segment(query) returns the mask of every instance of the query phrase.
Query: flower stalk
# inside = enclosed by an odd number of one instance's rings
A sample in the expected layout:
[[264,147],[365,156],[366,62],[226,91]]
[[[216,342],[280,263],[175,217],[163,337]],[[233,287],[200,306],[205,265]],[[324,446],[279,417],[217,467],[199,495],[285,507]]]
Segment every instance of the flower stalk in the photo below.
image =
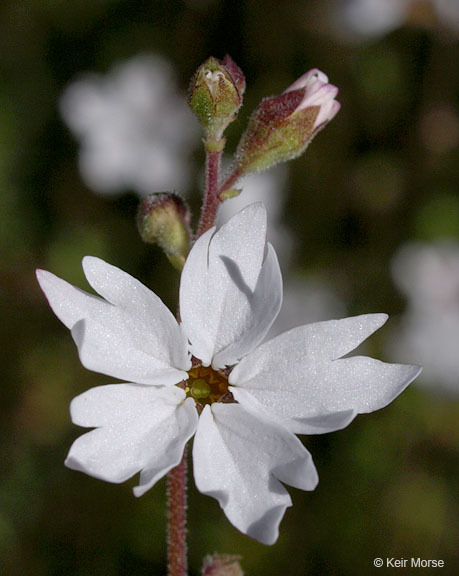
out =
[[186,535],[187,531],[186,525],[187,505],[187,451],[185,446],[183,456],[179,465],[171,470],[168,475],[167,480],[168,514],[168,576],[186,576],[188,571]]
[[204,198],[197,234],[197,239],[214,225],[218,208],[220,203],[219,192],[220,169],[221,161],[222,151],[206,151],[206,178]]

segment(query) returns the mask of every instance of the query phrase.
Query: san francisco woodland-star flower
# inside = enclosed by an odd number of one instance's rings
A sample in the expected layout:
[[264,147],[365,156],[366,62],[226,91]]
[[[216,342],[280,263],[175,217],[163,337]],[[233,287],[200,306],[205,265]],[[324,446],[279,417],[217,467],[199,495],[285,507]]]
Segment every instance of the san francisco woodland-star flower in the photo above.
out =
[[282,281],[276,254],[266,240],[266,213],[262,204],[252,204],[237,214],[216,232],[214,227],[200,237],[191,250],[182,273],[180,291],[181,324],[154,293],[130,275],[98,259],[86,256],[82,264],[89,283],[101,297],[90,295],[45,271],[37,271],[39,282],[57,316],[72,331],[83,366],[126,382],[94,388],[75,398],[70,405],[73,423],[94,429],[75,440],[65,461],[68,467],[111,482],[123,482],[140,471],[140,482],[133,492],[139,497],[180,462],[186,442],[195,434],[193,450],[194,477],[198,490],[217,499],[231,523],[239,530],[266,544],[276,542],[280,520],[292,501],[282,483],[312,491],[319,481],[311,456],[294,434],[325,433],[345,427],[359,413],[371,412],[387,405],[419,374],[419,367],[385,363],[366,357],[344,357],[387,321],[384,314],[367,315],[300,326],[260,345],[279,311],[282,299]]

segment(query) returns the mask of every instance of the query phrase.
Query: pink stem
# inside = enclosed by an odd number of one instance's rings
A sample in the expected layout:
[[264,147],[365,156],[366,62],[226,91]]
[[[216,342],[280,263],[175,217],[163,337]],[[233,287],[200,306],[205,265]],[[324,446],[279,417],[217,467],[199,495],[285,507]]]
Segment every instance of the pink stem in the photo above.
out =
[[215,219],[220,201],[218,196],[219,190],[220,164],[222,152],[206,152],[206,180],[204,201],[201,214],[201,217],[196,237],[198,238],[214,225]]
[[187,503],[187,458],[186,454],[187,450],[185,447],[182,459],[179,465],[170,471],[167,478],[168,516],[168,576],[187,576],[188,567],[187,564],[186,523]]

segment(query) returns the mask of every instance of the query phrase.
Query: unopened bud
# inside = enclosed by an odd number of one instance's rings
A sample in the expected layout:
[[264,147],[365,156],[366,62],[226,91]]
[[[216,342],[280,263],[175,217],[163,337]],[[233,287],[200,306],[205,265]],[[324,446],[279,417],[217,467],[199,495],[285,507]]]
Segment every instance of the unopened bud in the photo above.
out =
[[243,73],[227,54],[221,62],[215,58],[211,57],[198,68],[191,82],[188,99],[189,105],[201,124],[206,134],[206,141],[211,145],[220,141],[226,128],[235,118],[242,104],[242,100],[245,89],[245,78]]
[[151,195],[140,204],[137,219],[139,232],[144,242],[157,244],[162,248],[172,265],[180,271],[183,267],[190,248],[190,212],[188,206],[180,196],[172,193],[157,193]]
[[280,95],[267,98],[262,101],[252,115],[247,128],[238,146],[236,157],[241,174],[265,169],[280,162],[293,159],[301,155],[315,135],[336,115],[341,106],[335,99],[339,89],[329,83],[326,75],[317,69],[313,69],[303,75]]
[[245,576],[239,562],[240,556],[220,554],[213,554],[215,555],[205,557],[201,574],[204,576]]

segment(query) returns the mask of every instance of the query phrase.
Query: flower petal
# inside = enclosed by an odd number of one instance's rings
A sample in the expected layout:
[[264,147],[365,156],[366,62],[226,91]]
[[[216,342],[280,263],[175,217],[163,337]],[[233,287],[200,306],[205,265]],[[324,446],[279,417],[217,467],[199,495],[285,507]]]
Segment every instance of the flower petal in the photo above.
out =
[[[297,390],[283,389],[283,394],[274,396],[270,389],[263,393],[241,387],[230,386],[229,389],[236,401],[253,414],[258,415],[263,414],[267,417],[275,420],[295,434],[322,434],[342,429],[348,426],[359,413],[353,409],[325,413],[315,416],[303,416],[305,409],[304,395],[297,395]],[[275,402],[279,403],[273,408]]]
[[355,357],[336,360],[341,356],[349,352],[383,323],[387,317],[383,315],[369,315],[308,325],[284,333],[261,346],[242,360],[229,375],[230,389],[236,400],[251,410],[261,409],[296,433],[322,433],[342,428],[348,424],[356,414],[374,411],[387,405],[421,372],[418,366],[388,364],[366,357]]
[[196,428],[198,419],[194,401],[190,399],[183,401],[185,397],[184,391],[176,387],[161,388],[131,384],[117,384],[93,388],[74,399],[71,404],[71,412],[73,423],[84,426],[100,426],[96,429],[80,437],[73,443],[65,463],[70,468],[110,482],[120,483],[142,470],[140,485],[133,490],[137,497],[153,486],[155,482],[180,462],[185,444],[193,434]]
[[53,310],[62,322],[71,329],[79,350],[82,363],[86,368],[122,379],[140,383],[161,385],[174,384],[185,378],[190,365],[187,353],[186,340],[179,326],[170,312],[156,295],[130,275],[96,258],[85,258],[84,267],[89,281],[109,302],[76,288],[46,271],[37,271],[38,280]]
[[215,354],[212,364],[216,368],[235,364],[238,360],[251,350],[263,339],[277,316],[282,304],[282,277],[277,257],[274,248],[268,243],[266,257],[263,263],[256,287],[250,300],[251,311],[246,320],[246,324],[240,337]]
[[213,404],[211,408],[207,405],[201,415],[193,447],[194,476],[197,487],[200,491],[217,499],[231,523],[241,531],[265,544],[272,544],[277,540],[279,524],[287,507],[291,505],[290,497],[280,481],[304,490],[314,490],[318,481],[317,473],[309,453],[295,436],[283,427],[263,417],[257,418],[237,404]]
[[233,363],[256,346],[263,338],[277,315],[282,297],[281,278],[277,261],[273,249],[269,248],[265,259],[266,235],[266,212],[262,204],[252,204],[238,213],[216,233],[210,230],[198,239],[187,260],[182,274],[180,294],[180,307],[183,327],[191,343],[192,352],[206,367],[212,363],[214,368],[221,368],[226,364]]

